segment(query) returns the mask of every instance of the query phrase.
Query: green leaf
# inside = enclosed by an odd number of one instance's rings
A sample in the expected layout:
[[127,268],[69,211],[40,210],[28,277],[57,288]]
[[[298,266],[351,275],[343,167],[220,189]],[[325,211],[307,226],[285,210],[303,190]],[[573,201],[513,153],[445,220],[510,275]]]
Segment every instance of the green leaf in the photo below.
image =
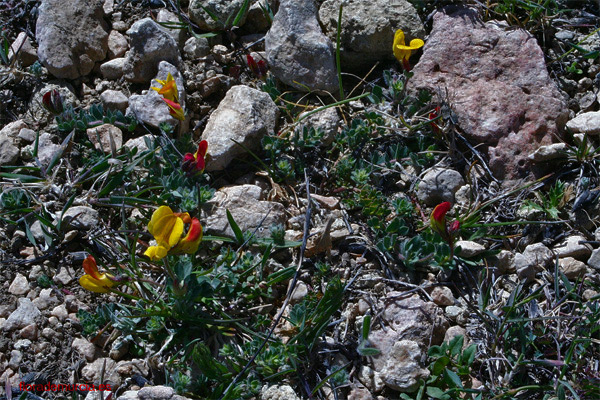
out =
[[230,225],[235,236],[236,240],[239,245],[242,245],[244,242],[244,237],[242,232],[238,225],[235,221],[229,210],[226,210],[227,218]]
[[371,318],[370,314],[366,314],[363,319],[362,332],[362,340],[364,341],[368,341],[368,337],[370,332]]
[[428,356],[432,358],[436,358],[440,357],[444,355],[444,351],[443,351],[442,347],[441,347],[437,345],[433,345],[435,346],[431,346],[428,350]]
[[435,399],[444,399],[445,397],[445,392],[439,388],[438,387],[428,386],[426,390],[427,395]]
[[59,161],[62,157],[64,152],[67,148],[74,134],[74,130],[68,135],[66,137],[61,144],[59,148],[55,153],[53,157],[47,167],[45,171],[45,175],[48,175],[48,172],[53,170],[53,168],[57,165]]
[[476,347],[478,347],[474,344],[472,344],[469,346],[463,351],[461,359],[462,359],[463,363],[469,366],[473,363],[476,353]]
[[444,380],[450,387],[463,388],[463,386],[459,376],[453,371],[448,369],[447,368],[444,372]]
[[74,201],[77,194],[73,194],[68,200],[65,204],[62,210],[60,219],[58,220],[56,228],[59,232],[61,229],[62,223],[64,219],[64,215],[66,211],[70,208]]
[[245,0],[240,9],[236,15],[233,22],[232,21],[232,26],[238,26],[242,18],[246,12],[250,4],[250,0]]
[[442,356],[434,362],[432,366],[431,365],[431,370],[432,374],[436,375],[440,375],[444,370],[449,363],[450,363],[450,359],[446,356]]
[[449,345],[452,358],[453,357],[457,356],[461,351],[464,342],[464,338],[463,335],[457,335],[451,339],[449,343]]

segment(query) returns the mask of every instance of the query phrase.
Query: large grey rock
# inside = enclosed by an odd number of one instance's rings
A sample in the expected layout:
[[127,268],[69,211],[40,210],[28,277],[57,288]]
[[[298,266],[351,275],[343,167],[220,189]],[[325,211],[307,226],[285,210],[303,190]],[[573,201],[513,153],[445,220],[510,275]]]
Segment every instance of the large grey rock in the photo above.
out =
[[586,133],[592,135],[596,135],[600,134],[600,111],[596,111],[590,112],[583,113],[570,120],[566,123],[566,127],[574,133]]
[[28,293],[30,289],[29,283],[27,279],[23,274],[17,273],[15,278],[9,287],[8,292],[11,294],[18,296],[24,295]]
[[586,243],[579,243],[584,242],[588,239],[580,235],[574,235],[576,236],[571,236],[564,241],[556,245],[553,249],[556,254],[561,258],[568,257],[572,257],[579,260],[587,260],[591,254],[593,249],[590,244]]
[[450,169],[435,167],[426,172],[418,186],[417,197],[427,205],[430,206],[434,206],[442,202],[447,201],[453,203],[455,199],[454,195],[459,188],[464,185],[464,181],[461,175],[457,171]]
[[272,25],[265,38],[265,47],[267,59],[271,72],[284,83],[300,90],[316,90],[334,93],[338,91],[338,79],[335,63],[333,43],[322,32],[317,19],[317,8],[312,0],[282,0]]
[[261,188],[255,185],[241,185],[221,188],[203,209],[203,224],[207,233],[234,238],[235,236],[228,222],[226,211],[229,210],[235,221],[243,232],[247,231],[254,232],[258,228],[254,236],[261,237],[270,237],[270,227],[274,224],[285,224],[286,220],[285,209],[280,203],[261,200]]
[[41,315],[41,313],[32,302],[29,298],[19,298],[18,301],[18,306],[16,310],[12,312],[2,326],[3,330],[8,331],[15,329],[20,329],[35,322],[36,318]]
[[208,152],[210,157],[207,162],[206,171],[216,171],[224,169],[236,157],[245,153],[245,149],[233,142],[233,139],[253,151],[259,151],[261,139],[267,134],[274,132],[278,113],[278,108],[267,93],[242,85],[238,85],[230,89],[215,111],[211,115],[201,138],[208,141]]
[[127,61],[126,58],[120,57],[122,58],[116,58],[103,63],[100,67],[100,71],[102,75],[105,79],[111,80],[115,80],[120,78],[123,76],[125,67]]
[[[230,25],[242,7],[244,0],[191,0],[188,11],[190,19],[202,30],[209,31],[224,29],[224,24],[229,20]],[[242,25],[245,21],[248,12],[247,8],[237,26]],[[202,7],[211,11],[217,17],[218,22],[213,19]]]
[[100,97],[103,105],[105,109],[125,111],[128,105],[128,98],[123,92],[115,90],[107,90],[102,93]]
[[141,83],[148,82],[157,74],[158,69],[157,67],[160,61],[166,61],[176,66],[181,65],[181,59],[175,39],[168,33],[163,30],[161,26],[150,18],[145,18],[134,23],[127,33],[130,38],[130,51],[127,53],[124,68],[124,76],[128,81]]
[[[374,328],[369,336],[369,340],[372,346],[380,350],[380,354],[372,358],[374,372],[379,373],[387,386],[396,390],[411,391],[416,389],[413,380],[426,375],[426,371],[414,357],[418,353],[417,348],[426,349],[432,344],[440,344],[448,327],[448,322],[444,317],[442,309],[433,303],[421,300],[418,295],[407,297],[398,292],[390,292],[380,305],[384,309],[382,317],[386,322],[385,328]],[[403,367],[394,367],[396,365]]]
[[187,59],[195,59],[207,56],[210,52],[210,47],[208,39],[204,38],[190,37],[185,43],[183,48],[184,54]]
[[106,55],[108,46],[107,42],[109,32],[108,27],[103,18],[103,0],[42,0],[41,4],[38,9],[38,17],[36,27],[36,39],[38,43],[38,55],[41,63],[46,66],[49,72],[58,78],[73,79],[86,75],[92,71],[95,62],[103,60]]
[[86,133],[89,139],[98,151],[102,151],[107,154],[111,154],[113,150],[118,150],[122,147],[123,141],[121,129],[111,124],[103,124],[96,127],[90,128],[87,129]]
[[571,281],[575,281],[579,279],[584,276],[587,271],[586,264],[572,257],[567,257],[559,259],[559,268],[562,273]]
[[113,29],[109,34],[108,39],[108,56],[110,59],[119,58],[124,56],[128,48],[128,44],[127,40],[124,35],[119,32]]
[[392,48],[394,36],[397,29],[402,29],[406,36],[406,43],[415,38],[424,39],[425,34],[422,23],[414,7],[408,0],[397,0],[392,2],[388,0],[373,0],[369,1],[359,0],[325,0],[319,10],[319,19],[328,37],[335,43],[336,39],[340,4],[344,1],[341,26],[341,48],[342,68],[352,70],[371,68],[376,62],[394,59]]
[[459,124],[472,144],[483,144],[479,151],[487,151],[490,167],[496,178],[519,179],[541,172],[542,164],[532,165],[527,156],[540,147],[556,141],[568,116],[566,104],[555,84],[548,75],[542,51],[533,37],[522,29],[510,29],[504,24],[492,21],[484,23],[478,19],[477,11],[471,9],[448,7],[434,14],[432,31],[424,47],[423,55],[413,70],[414,74],[408,84],[410,90],[427,89],[442,96],[455,113]]

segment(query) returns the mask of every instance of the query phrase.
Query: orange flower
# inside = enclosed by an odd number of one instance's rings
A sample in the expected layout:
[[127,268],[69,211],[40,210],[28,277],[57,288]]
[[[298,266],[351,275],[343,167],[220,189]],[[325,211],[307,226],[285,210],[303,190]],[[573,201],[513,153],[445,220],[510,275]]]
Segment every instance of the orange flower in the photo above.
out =
[[178,102],[178,89],[175,81],[171,73],[168,73],[166,80],[157,80],[162,86],[161,88],[151,87],[151,89],[155,90],[165,98],[174,102]]
[[83,267],[86,274],[79,278],[79,282],[82,287],[90,291],[98,293],[105,293],[109,292],[111,288],[117,284],[112,275],[108,273],[99,273],[96,261],[94,257],[89,255],[83,262]]

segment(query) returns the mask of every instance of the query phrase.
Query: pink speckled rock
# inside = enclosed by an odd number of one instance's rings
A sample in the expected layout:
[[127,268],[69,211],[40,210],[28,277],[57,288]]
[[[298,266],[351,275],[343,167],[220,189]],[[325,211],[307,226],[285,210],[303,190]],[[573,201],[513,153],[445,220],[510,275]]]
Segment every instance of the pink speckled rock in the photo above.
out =
[[541,171],[533,170],[527,156],[539,147],[556,141],[568,117],[566,104],[561,94],[547,72],[543,54],[534,37],[524,30],[510,28],[501,23],[491,22],[483,23],[472,9],[449,7],[435,14],[431,34],[425,45],[423,55],[413,71],[414,75],[408,85],[412,90],[427,89],[435,93],[448,94],[448,102],[458,117],[458,124],[472,144],[486,144],[490,167],[496,178],[511,180],[528,177]]

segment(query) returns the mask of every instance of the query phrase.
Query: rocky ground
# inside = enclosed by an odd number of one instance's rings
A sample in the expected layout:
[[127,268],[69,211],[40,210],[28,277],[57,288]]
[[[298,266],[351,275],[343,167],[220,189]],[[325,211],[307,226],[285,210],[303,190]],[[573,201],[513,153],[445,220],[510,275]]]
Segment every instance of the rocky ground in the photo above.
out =
[[[414,1],[305,0],[143,0],[6,0],[0,4],[0,284],[0,380],[4,398],[230,399],[245,398],[276,399],[594,399],[600,397],[600,260],[598,136],[600,132],[600,3],[580,0]],[[200,219],[205,234],[197,252],[151,260],[143,254],[156,238],[147,231],[151,215],[160,204]],[[78,284],[88,255],[119,280],[110,291],[91,293]],[[394,58],[392,47],[396,30],[426,42],[404,64]],[[70,384],[110,385],[100,392],[82,388],[61,392],[26,385]],[[204,171],[190,172],[204,157],[195,153],[201,140],[209,142]],[[177,90],[165,91],[171,75]]]

